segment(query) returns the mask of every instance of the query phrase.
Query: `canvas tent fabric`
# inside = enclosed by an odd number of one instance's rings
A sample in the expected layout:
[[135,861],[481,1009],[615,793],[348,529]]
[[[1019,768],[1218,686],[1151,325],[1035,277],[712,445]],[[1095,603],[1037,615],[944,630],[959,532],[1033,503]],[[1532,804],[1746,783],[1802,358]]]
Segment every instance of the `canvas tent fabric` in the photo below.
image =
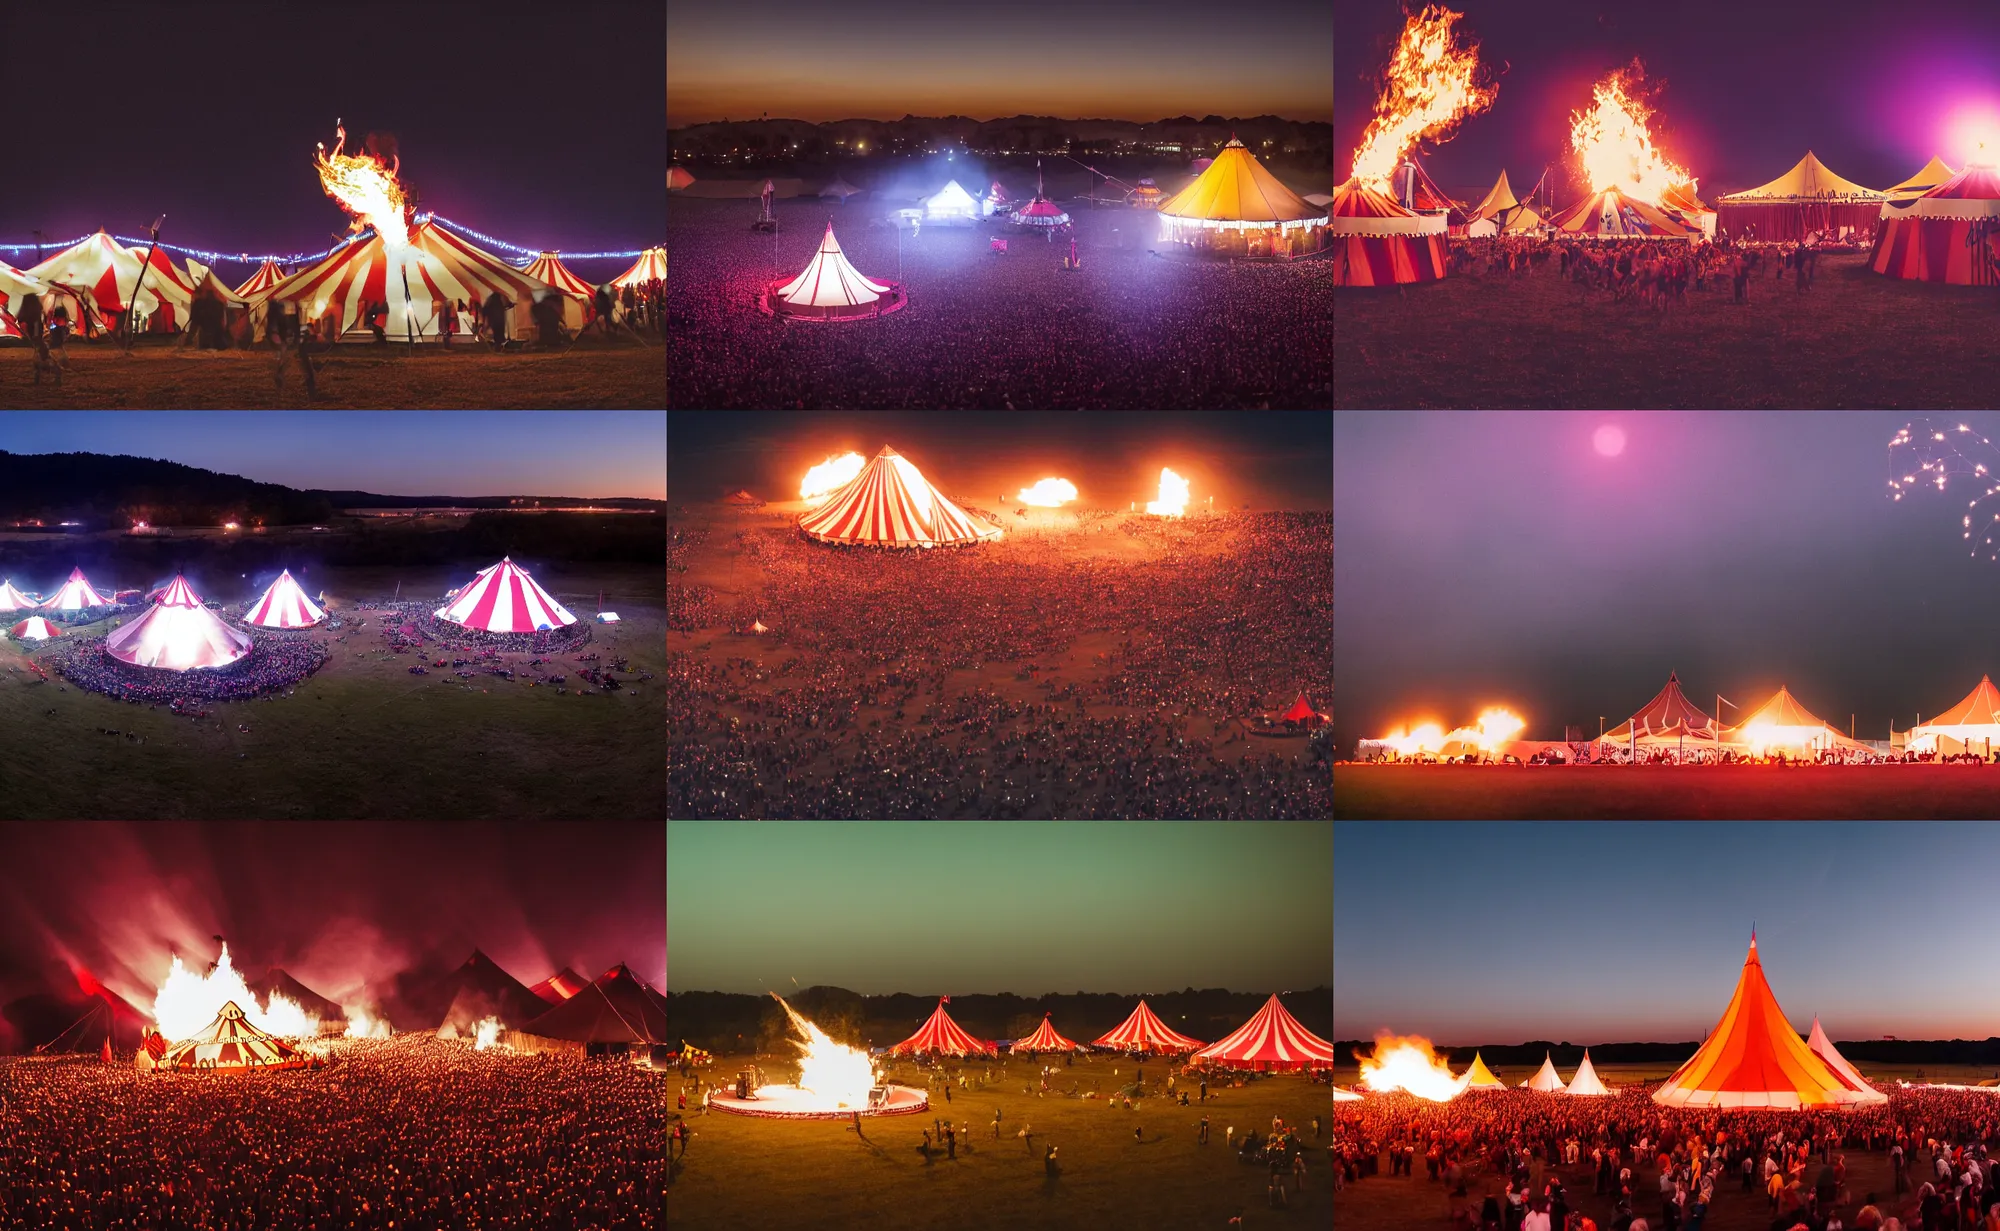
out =
[[293,578],[288,570],[284,570],[245,613],[242,622],[266,628],[287,629],[310,627],[326,620],[326,612],[317,606]]
[[442,978],[423,982],[404,995],[403,1013],[424,1029],[438,1029],[457,1018],[474,1015],[457,1023],[460,1030],[487,1015],[497,1016],[508,1028],[517,1028],[547,1012],[549,1006],[482,951],[476,948],[461,965]]
[[80,568],[73,568],[71,575],[60,589],[40,606],[44,610],[67,611],[78,611],[93,607],[111,605],[112,596],[95,591]]
[[1177,1053],[1199,1051],[1205,1046],[1203,1042],[1174,1030],[1161,1021],[1142,998],[1124,1022],[1094,1041],[1093,1045],[1127,1051]]
[[566,322],[572,329],[586,322],[595,314],[595,287],[575,274],[561,262],[558,252],[544,251],[523,269],[524,273],[545,283],[563,294],[571,302],[565,311]]
[[1552,1056],[1546,1052],[1544,1063],[1534,1076],[1520,1085],[1523,1087],[1537,1092],[1548,1093],[1563,1091],[1565,1083],[1561,1080],[1552,1062]]
[[39,605],[34,599],[14,586],[10,579],[0,583],[0,613],[29,610]]
[[850,316],[899,298],[895,283],[879,283],[863,275],[847,260],[829,221],[821,242],[805,269],[793,279],[770,282],[766,292],[773,310],[790,315],[835,317]]
[[675,166],[668,169],[666,185],[668,189],[678,191],[695,182],[695,178],[683,168]]
[[968,545],[1001,537],[1002,530],[960,509],[931,485],[915,465],[886,445],[846,484],[829,493],[819,506],[801,515],[796,525],[808,536],[822,542],[904,548]]
[[666,280],[668,267],[666,248],[662,245],[645,250],[635,261],[633,265],[613,280],[612,285],[621,289],[627,286],[639,286],[647,283]]
[[1509,182],[1507,172],[1502,169],[1495,184],[1481,201],[1470,210],[1468,217],[1472,221],[1501,219],[1523,205],[1515,196]]
[[1910,177],[1884,190],[1887,195],[1898,198],[1911,198],[1922,194],[1948,181],[1958,174],[1934,154],[1926,164]]
[[590,982],[566,967],[541,982],[531,986],[529,990],[551,1005],[560,1004],[588,986]]
[[1728,742],[1731,728],[1718,728],[1714,718],[1693,705],[1685,696],[1678,681],[1677,672],[1670,672],[1669,679],[1661,691],[1624,722],[1604,733],[1598,742],[1608,745],[1624,746],[1635,738],[1646,743],[1649,737],[1673,738],[1684,734],[1690,741],[1698,739],[1713,745],[1718,739]]
[[1614,1092],[1604,1085],[1596,1073],[1586,1049],[1581,1065],[1569,1085],[1565,1088],[1564,1093],[1577,1096],[1608,1096]]
[[[364,305],[388,304],[387,334],[397,340],[441,338],[445,300],[464,304],[467,313],[476,313],[495,290],[510,305],[509,336],[523,336],[532,330],[530,310],[536,293],[548,290],[545,283],[513,267],[427,218],[410,228],[408,245],[390,246],[378,233],[356,239],[287,277],[269,291],[270,299],[299,306],[302,322],[321,322],[336,338],[350,333],[370,337],[363,320]],[[460,314],[460,333],[470,333],[472,323]]]
[[493,633],[521,633],[567,626],[576,622],[576,617],[535,582],[530,574],[508,558],[479,572],[473,581],[456,593],[453,599],[434,613],[439,619],[471,629]]
[[1409,210],[1387,195],[1352,179],[1336,188],[1328,216],[1334,244],[1334,286],[1371,287],[1415,284],[1442,279],[1446,274],[1446,219]]
[[948,998],[941,998],[934,1012],[914,1034],[886,1049],[890,1055],[931,1054],[961,1056],[971,1054],[997,1054],[997,1048],[990,1042],[978,1039],[962,1029],[949,1015],[945,1007]]
[[284,969],[273,966],[256,980],[246,983],[250,990],[266,1003],[273,994],[280,994],[297,1003],[308,1016],[319,1018],[323,1023],[346,1021],[346,1011],[337,1003],[308,987]]
[[1882,205],[1870,266],[1875,272],[1903,279],[1966,285],[1992,286],[2000,281],[1993,238],[2000,215],[2000,175],[1989,166],[1969,166],[1949,180],[1910,200],[1892,200]]
[[1885,1101],[1877,1091],[1872,1098],[1848,1087],[1802,1040],[1786,1019],[1766,980],[1754,934],[1734,993],[1717,1024],[1699,1050],[1651,1095],[1664,1106],[1724,1108],[1822,1108]]
[[1069,1052],[1087,1050],[1085,1046],[1077,1043],[1063,1036],[1053,1028],[1049,1014],[1045,1013],[1043,1020],[1034,1032],[1025,1038],[1016,1040],[1012,1046],[1012,1051],[1017,1054],[1064,1051]]
[[112,633],[105,639],[104,651],[119,661],[135,666],[180,671],[218,668],[242,659],[254,646],[249,636],[229,626],[207,608],[183,576],[177,575],[150,610]]
[[8,630],[10,636],[21,641],[41,641],[64,635],[59,625],[52,624],[44,618],[37,616],[20,621]]
[[185,316],[175,317],[175,310],[185,313],[187,288],[181,284],[180,275],[162,276],[165,251],[156,249],[157,263],[146,268],[142,290],[141,275],[146,249],[130,250],[101,230],[24,271],[33,278],[72,287],[89,295],[92,308],[99,312],[129,310],[136,299],[137,309],[161,327],[170,327]]
[[1624,194],[1614,187],[1595,192],[1550,218],[1549,225],[1560,233],[1603,239],[1656,239],[1689,238],[1691,231],[1660,207]]
[[1995,687],[1989,676],[1983,675],[1981,681],[1961,702],[1908,732],[1906,748],[1919,752],[1936,751],[1950,755],[1964,752],[1968,745],[1978,745],[1983,752],[1988,741],[2000,747],[2000,690]]
[[1325,225],[1324,215],[1275,178],[1234,135],[1212,162],[1187,187],[1159,202],[1163,237],[1187,242],[1204,230],[1277,230]]
[[943,189],[925,200],[923,208],[926,222],[971,222],[980,215],[979,203],[954,180],[947,183]]
[[519,1027],[526,1034],[583,1043],[667,1044],[666,998],[640,980],[623,964],[611,969],[565,1001]]
[[237,294],[247,300],[263,295],[284,280],[288,275],[276,262],[267,258],[247,280],[236,288]]
[[1759,241],[1793,242],[1815,231],[1837,231],[1843,227],[1872,229],[1887,193],[1869,189],[1833,173],[1809,150],[1803,159],[1783,175],[1763,185],[1722,196],[1718,202],[1719,222],[1735,236],[1752,232]]
[[[1302,1026],[1286,1009],[1275,992],[1244,1025],[1190,1057],[1192,1063],[1210,1063],[1261,1070],[1276,1070],[1331,1067],[1334,1058],[1332,1045]],[[1475,1068],[1485,1069],[1475,1056]]]
[[1462,1084],[1465,1089],[1505,1089],[1505,1083],[1495,1076],[1489,1068],[1484,1065],[1482,1056],[1476,1051],[1473,1064],[1462,1077]]
[[60,992],[37,992],[9,1002],[0,1011],[21,1046],[39,1054],[98,1052],[107,1042],[120,1051],[136,1048],[150,1027],[150,1019],[114,992],[85,976],[77,987]]
[[1851,738],[1808,711],[1782,685],[1773,697],[1746,717],[1735,730],[1735,739],[1755,749],[1781,748],[1785,749],[1838,748],[1853,750],[1865,749],[1869,746]]
[[213,1022],[194,1036],[171,1046],[156,1063],[159,1071],[190,1071],[199,1069],[231,1073],[304,1068],[308,1063],[307,1057],[286,1041],[265,1033],[247,1020],[242,1009],[232,1001],[224,1004]]
[[[1816,1014],[1807,1042],[1808,1049],[1821,1058],[1832,1072],[1852,1091],[1863,1094],[1880,1094],[1838,1051],[1823,1029]],[[1881,1096],[1881,1101],[1886,1101],[1886,1096]]]
[[1300,693],[1295,701],[1284,713],[1279,716],[1281,721],[1297,722],[1314,720],[1320,717],[1316,710],[1309,704],[1304,694]]

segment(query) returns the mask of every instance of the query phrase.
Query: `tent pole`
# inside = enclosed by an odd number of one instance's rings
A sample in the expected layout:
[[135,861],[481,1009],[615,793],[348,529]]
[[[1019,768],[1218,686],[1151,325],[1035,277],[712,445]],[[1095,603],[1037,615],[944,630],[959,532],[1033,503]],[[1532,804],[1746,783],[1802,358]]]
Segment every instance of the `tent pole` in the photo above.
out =
[[[157,249],[157,235],[164,221],[164,214],[149,228],[150,242],[147,254],[139,274],[131,300],[127,305],[123,318],[124,349],[128,354],[133,341],[132,328],[132,315],[136,311],[138,298],[142,290],[153,252]],[[115,289],[115,277],[113,284]]]
[[406,338],[410,355],[414,354],[414,341],[411,296],[407,276],[407,265],[403,265],[400,271],[405,297]]

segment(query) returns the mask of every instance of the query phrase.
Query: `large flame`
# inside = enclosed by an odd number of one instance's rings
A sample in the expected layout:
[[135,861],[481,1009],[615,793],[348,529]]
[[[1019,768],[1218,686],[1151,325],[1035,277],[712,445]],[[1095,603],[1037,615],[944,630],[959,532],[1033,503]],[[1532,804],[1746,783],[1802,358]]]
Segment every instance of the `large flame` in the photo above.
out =
[[163,1037],[174,1043],[194,1036],[214,1022],[225,1003],[235,1001],[251,1024],[273,1035],[295,1037],[316,1035],[319,1020],[306,1014],[300,1005],[281,994],[273,993],[267,1005],[258,1000],[232,965],[226,943],[214,970],[201,976],[188,969],[176,954],[168,976],[156,995],[153,1015]]
[[386,166],[371,155],[350,155],[343,153],[345,136],[344,127],[337,127],[338,139],[334,152],[329,155],[321,142],[314,162],[325,191],[356,219],[354,228],[357,232],[364,225],[372,227],[386,244],[399,247],[408,245],[408,202],[397,178],[397,165]]
[[1159,487],[1159,498],[1146,504],[1145,511],[1152,515],[1184,517],[1189,495],[1189,482],[1168,467],[1162,469]]
[[802,499],[811,500],[819,498],[851,481],[865,465],[865,460],[858,453],[850,452],[839,456],[829,456],[825,461],[810,468],[801,483],[800,494]]
[[1040,507],[1058,507],[1077,498],[1079,492],[1069,480],[1058,478],[1043,478],[1031,487],[1020,490],[1017,497],[1023,504]]
[[1738,738],[1749,745],[1760,756],[1775,748],[1802,750],[1813,746],[1830,747],[1835,743],[1835,734],[1826,726],[1776,724],[1762,719],[1745,724],[1738,734]]
[[1475,747],[1489,754],[1516,738],[1525,725],[1524,720],[1506,708],[1494,707],[1481,712],[1474,724],[1457,728],[1447,733],[1435,722],[1423,723],[1412,729],[1406,724],[1378,741],[1389,744],[1402,756],[1411,756],[1423,752],[1440,752],[1452,743]]
[[1438,6],[1428,6],[1407,18],[1405,28],[1384,75],[1373,118],[1365,131],[1352,166],[1352,177],[1379,191],[1388,191],[1392,175],[1407,151],[1424,139],[1447,137],[1462,119],[1492,106],[1498,86],[1476,84],[1478,66],[1477,44],[1456,39],[1451,26],[1463,15]]
[[393,1030],[388,1020],[360,1005],[342,1006],[348,1022],[345,1038],[392,1038]]
[[1360,1083],[1377,1092],[1403,1090],[1429,1101],[1446,1102],[1456,1098],[1465,1088],[1465,1078],[1452,1075],[1449,1069],[1436,1055],[1429,1040],[1418,1036],[1401,1037],[1384,1032],[1376,1035],[1373,1057],[1359,1057]]
[[1588,111],[1571,113],[1571,144],[1591,192],[1615,188],[1625,196],[1657,205],[1668,190],[1693,179],[1689,172],[1666,158],[1655,146],[1647,123],[1654,110],[1642,99],[1644,73],[1636,59],[1631,66],[1611,73],[1593,86],[1594,102]]
[[785,1010],[802,1042],[797,1043],[800,1049],[798,1088],[810,1091],[832,1108],[866,1108],[869,1090],[880,1082],[871,1058],[864,1052],[835,1042],[813,1023],[802,1017],[776,993],[770,993]]
[[505,1027],[496,1017],[488,1016],[475,1024],[476,1035],[474,1044],[475,1050],[486,1050],[496,1044],[499,1032]]

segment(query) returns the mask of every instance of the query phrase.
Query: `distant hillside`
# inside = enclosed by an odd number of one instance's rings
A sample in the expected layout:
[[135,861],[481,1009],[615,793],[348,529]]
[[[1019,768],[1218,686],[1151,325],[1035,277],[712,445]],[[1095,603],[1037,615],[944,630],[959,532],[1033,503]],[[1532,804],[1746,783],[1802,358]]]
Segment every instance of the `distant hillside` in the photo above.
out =
[[1275,149],[1289,146],[1301,152],[1331,151],[1331,123],[1324,121],[1297,121],[1269,115],[1252,117],[1178,116],[1147,123],[1119,120],[1020,115],[981,121],[962,116],[924,117],[908,115],[898,120],[850,119],[820,123],[780,118],[719,121],[669,129],[670,150],[676,158],[787,156],[794,154],[807,159],[863,152],[921,152],[926,146],[958,145],[977,150],[1053,151],[1088,147],[1109,150],[1118,143],[1181,143],[1191,159],[1197,150],[1211,153],[1233,135],[1261,152],[1267,139]]

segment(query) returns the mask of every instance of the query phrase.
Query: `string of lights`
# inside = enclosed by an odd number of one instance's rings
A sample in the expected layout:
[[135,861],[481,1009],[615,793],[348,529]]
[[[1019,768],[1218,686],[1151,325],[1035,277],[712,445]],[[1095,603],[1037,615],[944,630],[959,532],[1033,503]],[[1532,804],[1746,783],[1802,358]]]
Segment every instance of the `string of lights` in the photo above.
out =
[[[315,252],[256,254],[240,252],[221,252],[160,241],[159,247],[186,257],[190,256],[210,265],[226,261],[258,266],[267,260],[286,267],[313,263],[346,245],[373,236],[372,228],[357,234],[342,244]],[[523,262],[531,261],[548,249],[521,246],[484,233],[440,215],[422,214],[419,219],[432,218],[452,230],[476,239]],[[11,253],[40,251],[46,253],[58,252],[83,241],[88,235],[71,239],[40,244],[0,243],[0,252]],[[602,259],[632,259],[641,256],[647,249],[562,253],[565,260]],[[114,235],[110,237],[127,247],[149,244],[149,238]]]
[[[1922,417],[1903,427],[1889,442],[1888,451],[1891,473],[1888,483],[1893,501],[1900,502],[1905,494],[1918,485],[1934,486],[1942,494],[1951,476],[1961,476],[1985,486],[1983,492],[1966,503],[1970,512],[1961,516],[1962,538],[1971,543],[1975,532],[1982,532],[1981,542],[1968,552],[1974,557],[1984,549],[1992,560],[2000,560],[2000,513],[1993,513],[1989,521],[1980,506],[2000,494],[2000,449],[1965,423],[1939,424]],[[1979,451],[1981,445],[1993,464],[1975,460],[1966,454]],[[1915,473],[1895,473],[1907,470],[1911,457],[1917,462]],[[1980,513],[1979,525],[1975,526],[1974,513]],[[1976,436],[1978,447],[1970,442]]]

